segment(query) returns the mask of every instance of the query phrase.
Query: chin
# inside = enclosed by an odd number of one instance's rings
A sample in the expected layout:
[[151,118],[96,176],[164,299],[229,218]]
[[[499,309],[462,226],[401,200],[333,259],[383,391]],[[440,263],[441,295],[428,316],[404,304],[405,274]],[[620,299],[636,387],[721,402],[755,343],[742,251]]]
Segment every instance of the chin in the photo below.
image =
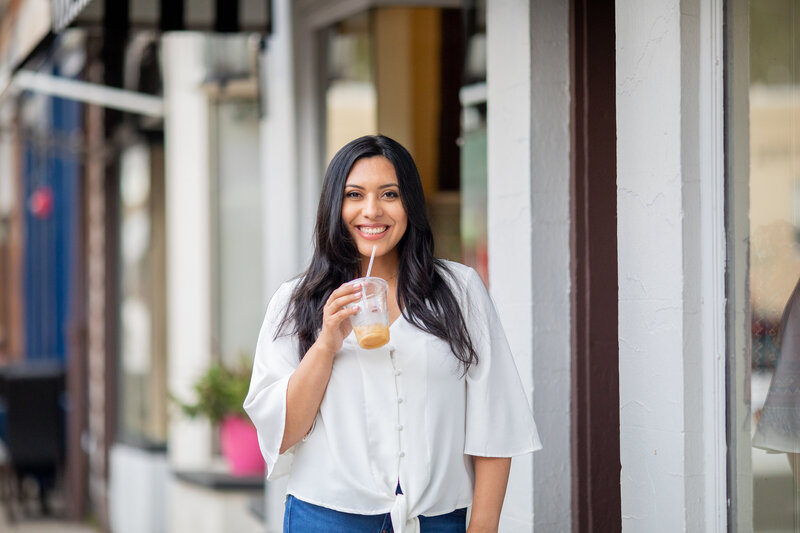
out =
[[[363,256],[368,258],[371,257],[373,244],[367,242],[363,247],[359,247],[359,253]],[[376,257],[382,256],[382,248],[379,244],[376,250]]]

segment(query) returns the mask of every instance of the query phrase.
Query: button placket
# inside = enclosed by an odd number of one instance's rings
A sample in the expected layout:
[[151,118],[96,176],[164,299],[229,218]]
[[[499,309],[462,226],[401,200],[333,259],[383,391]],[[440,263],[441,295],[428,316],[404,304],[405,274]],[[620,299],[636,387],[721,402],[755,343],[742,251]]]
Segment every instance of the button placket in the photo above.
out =
[[399,461],[403,459],[405,454],[402,435],[404,414],[403,413],[403,390],[401,381],[402,371],[398,364],[398,360],[395,348],[390,348],[390,359],[392,364],[397,402],[397,420],[398,422],[396,427],[398,448],[398,478],[399,476]]

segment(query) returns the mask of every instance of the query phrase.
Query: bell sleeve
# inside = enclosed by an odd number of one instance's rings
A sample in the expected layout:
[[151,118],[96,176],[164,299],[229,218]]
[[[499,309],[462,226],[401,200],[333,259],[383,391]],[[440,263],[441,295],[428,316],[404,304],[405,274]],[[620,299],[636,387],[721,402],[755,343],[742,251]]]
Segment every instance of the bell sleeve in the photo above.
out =
[[299,363],[298,344],[295,335],[284,335],[275,339],[275,333],[291,296],[292,284],[286,282],[278,290],[269,303],[259,335],[254,358],[253,369],[249,390],[243,406],[257,430],[259,444],[267,469],[267,479],[275,479],[288,474],[293,460],[294,446],[280,455],[280,449],[285,428],[287,387],[289,379]]
[[465,317],[479,360],[477,364],[472,364],[466,376],[466,421],[465,454],[483,457],[510,457],[532,452],[541,448],[537,428],[513,357],[493,302],[481,279],[475,271],[470,268],[466,286],[467,307]]

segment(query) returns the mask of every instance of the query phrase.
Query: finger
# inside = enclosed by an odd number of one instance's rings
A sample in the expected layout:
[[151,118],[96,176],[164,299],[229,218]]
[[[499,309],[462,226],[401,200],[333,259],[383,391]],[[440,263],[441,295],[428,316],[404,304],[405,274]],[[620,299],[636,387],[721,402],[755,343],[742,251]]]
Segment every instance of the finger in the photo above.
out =
[[340,308],[357,301],[362,297],[361,290],[352,294],[345,295],[337,298],[331,302],[331,306],[336,309]]
[[325,305],[325,310],[333,312],[337,311],[340,307],[357,301],[361,296],[361,291],[356,289],[356,292],[348,293],[341,295],[337,295],[336,292],[332,293]]
[[357,313],[359,309],[358,305],[350,307],[340,307],[336,312],[331,312],[329,316],[327,321],[330,323],[338,323],[347,318]]
[[334,330],[340,327],[344,323],[346,323],[350,316],[352,316],[358,312],[358,306],[354,306],[353,308],[343,308],[339,311],[332,314],[324,320],[323,328],[329,328]]
[[347,282],[336,289],[332,292],[328,300],[331,301],[343,296],[353,293],[361,289],[361,284],[357,283]]
[[339,311],[330,316],[330,317],[338,323],[340,323],[351,316],[356,314],[359,309],[358,305],[351,307],[347,308],[343,308]]

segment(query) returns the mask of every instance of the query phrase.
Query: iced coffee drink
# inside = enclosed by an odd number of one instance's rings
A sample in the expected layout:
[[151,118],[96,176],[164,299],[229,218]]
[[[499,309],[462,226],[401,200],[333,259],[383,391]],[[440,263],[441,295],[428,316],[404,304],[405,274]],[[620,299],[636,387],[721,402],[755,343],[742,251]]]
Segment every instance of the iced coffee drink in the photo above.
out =
[[390,341],[387,298],[388,285],[383,279],[375,277],[358,278],[351,283],[361,283],[362,298],[353,304],[359,306],[359,311],[350,318],[356,338],[361,348],[368,349],[374,349],[384,345]]
[[355,326],[353,329],[360,346],[365,349],[373,349],[384,345],[389,342],[390,336],[388,326],[381,324],[371,324],[373,325]]

